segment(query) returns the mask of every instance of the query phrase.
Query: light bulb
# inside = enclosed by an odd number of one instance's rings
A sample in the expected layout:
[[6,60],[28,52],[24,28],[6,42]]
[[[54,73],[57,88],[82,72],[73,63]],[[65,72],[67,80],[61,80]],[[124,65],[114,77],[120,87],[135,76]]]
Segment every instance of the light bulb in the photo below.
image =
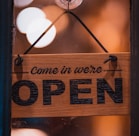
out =
[[14,0],[14,6],[17,7],[23,7],[27,6],[33,2],[33,0]]
[[66,9],[73,9],[79,6],[83,1],[84,0],[55,0],[56,4],[60,7]]
[[21,33],[26,33],[27,30],[30,23],[31,22],[34,20],[41,18],[45,18],[46,16],[46,15],[41,9],[34,7],[28,7],[30,8],[26,8],[19,13],[16,20],[16,24],[18,29]]
[[[31,45],[35,43],[33,42],[37,42],[36,41],[42,34],[42,33],[46,32],[44,31],[48,29],[47,28],[53,23],[49,20],[44,18],[39,18],[41,19],[37,19],[33,21],[29,25],[26,36],[28,40]],[[56,35],[56,30],[55,26],[52,26],[43,36],[35,45],[34,47],[38,48],[42,48],[48,46],[54,39]]]

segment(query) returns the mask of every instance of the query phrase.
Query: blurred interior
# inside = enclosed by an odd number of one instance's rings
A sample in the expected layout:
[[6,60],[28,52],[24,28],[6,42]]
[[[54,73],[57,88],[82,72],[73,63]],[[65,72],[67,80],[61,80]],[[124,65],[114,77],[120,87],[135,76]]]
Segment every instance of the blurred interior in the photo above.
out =
[[[109,52],[130,52],[130,0],[84,0],[82,4],[78,7],[72,10],[75,14],[79,16],[80,18],[94,34],[105,47]],[[80,136],[129,136],[130,124],[129,115],[123,116],[104,116],[82,117],[69,117],[65,118],[61,117],[57,118],[50,118],[40,119],[36,118],[32,119],[13,119],[12,126],[14,131],[12,131],[12,136],[19,136],[15,133],[18,128],[35,128],[43,131],[45,133],[41,134],[38,134],[38,136],[44,136],[44,134],[51,136],[75,136],[73,135]],[[55,24],[57,32],[55,39],[50,45],[44,48],[34,48],[28,53],[33,54],[44,54],[67,53],[103,53],[103,51],[94,40],[80,24],[74,17],[68,14],[65,14]],[[48,18],[53,22],[64,10],[57,6],[54,0],[34,0],[30,5],[23,7],[14,7],[14,23],[15,27],[14,30],[16,38],[14,38],[13,43],[13,54],[23,54],[26,49],[31,46],[27,40],[25,34],[20,33],[16,27],[16,18],[19,12],[23,9],[27,7],[37,7],[41,9],[46,13]],[[27,122],[33,122],[31,125]],[[21,133],[20,131],[20,136],[22,136]]]
[[[130,15],[129,0],[84,0],[80,6],[70,11],[75,13],[82,20],[109,52],[126,52],[130,50],[129,31],[130,21]],[[68,14],[63,15],[55,24],[57,32],[55,39],[50,45],[44,48],[40,49],[33,48],[29,53],[41,54],[62,53],[94,53],[94,52],[98,53],[103,51],[98,45],[95,41],[87,32],[74,17]],[[45,12],[48,19],[54,21],[64,10],[56,5],[54,0],[34,0],[28,7],[37,7],[41,9]],[[19,32],[15,26],[15,31],[16,39],[14,39],[14,43],[13,52],[15,54],[23,53],[30,45],[26,38],[26,35]],[[15,21],[14,23],[16,27],[16,17],[20,11],[27,7],[22,7],[20,8],[16,7],[14,13]]]

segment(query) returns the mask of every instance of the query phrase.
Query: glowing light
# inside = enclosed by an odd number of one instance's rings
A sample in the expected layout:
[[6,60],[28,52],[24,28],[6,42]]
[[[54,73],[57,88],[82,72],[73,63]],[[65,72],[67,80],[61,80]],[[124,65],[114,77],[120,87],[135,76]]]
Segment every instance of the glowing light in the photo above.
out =
[[[37,19],[33,21],[30,24],[28,28],[27,33],[26,35],[28,40],[31,45],[40,37],[45,30],[47,30],[47,28],[53,23],[47,19],[43,18],[40,19]],[[56,30],[55,26],[52,26],[43,36],[35,45],[34,47],[38,48],[42,48],[48,46],[54,39],[56,35]]]
[[21,128],[23,129],[12,129],[11,134],[11,136],[30,136],[28,135],[33,136],[49,136],[47,134],[40,130],[36,129],[27,129]]
[[65,9],[69,9],[67,8],[72,9],[73,9],[79,6],[83,1],[84,0],[68,0],[70,1],[66,0],[55,0],[56,4],[60,7]]
[[33,2],[33,0],[14,0],[14,6],[17,7],[23,7],[27,6]]
[[34,20],[41,18],[45,18],[46,16],[44,12],[40,9],[35,7],[28,7],[30,8],[26,8],[19,13],[16,20],[16,24],[18,29],[21,33],[26,33],[27,30],[30,23]]

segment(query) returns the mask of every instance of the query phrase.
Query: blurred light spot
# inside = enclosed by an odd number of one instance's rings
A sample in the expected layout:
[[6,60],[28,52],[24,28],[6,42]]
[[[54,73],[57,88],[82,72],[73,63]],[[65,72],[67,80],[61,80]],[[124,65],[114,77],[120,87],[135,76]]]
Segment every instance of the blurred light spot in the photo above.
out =
[[33,2],[33,0],[14,0],[14,6],[17,7],[23,7],[27,6]]
[[[57,19],[56,18],[64,12],[64,10],[56,6],[52,5],[50,6],[46,6],[41,9],[45,12],[45,13],[47,16],[47,18],[53,22],[55,22],[53,21]],[[63,15],[55,24],[55,25],[57,32],[58,33],[62,31],[67,27],[69,22],[67,14]]]
[[26,33],[27,30],[30,23],[31,22],[34,20],[40,19],[41,18],[45,18],[46,15],[44,13],[41,9],[34,7],[28,7],[30,8],[26,8],[19,13],[16,19],[16,23],[18,30],[22,33]]
[[21,128],[23,129],[12,129],[11,134],[11,136],[48,136],[46,133],[40,130],[36,129],[27,129]]
[[[28,40],[31,45],[40,37],[43,32],[45,32],[46,29],[47,31],[47,28],[53,23],[47,19],[43,18],[39,18],[41,19],[37,19],[33,21],[29,24],[29,26],[27,30],[27,35],[26,35]],[[38,48],[42,48],[48,46],[54,39],[56,35],[56,30],[55,26],[53,26],[48,30],[49,31],[45,33],[41,39],[36,43],[34,47]]]

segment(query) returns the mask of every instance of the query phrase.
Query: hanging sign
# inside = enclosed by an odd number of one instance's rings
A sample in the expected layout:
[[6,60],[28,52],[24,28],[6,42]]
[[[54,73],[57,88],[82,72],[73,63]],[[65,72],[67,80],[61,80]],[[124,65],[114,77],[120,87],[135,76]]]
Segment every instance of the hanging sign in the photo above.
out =
[[[14,62],[17,56],[18,55],[13,56],[12,80],[12,117],[50,117],[73,116],[103,115],[118,115],[129,114],[129,87],[130,89],[129,82],[129,71],[130,53],[100,54],[89,53],[83,54],[51,54],[50,55],[38,54],[21,55],[23,61],[21,65],[15,65]],[[116,57],[116,60],[110,60],[112,56]]]

